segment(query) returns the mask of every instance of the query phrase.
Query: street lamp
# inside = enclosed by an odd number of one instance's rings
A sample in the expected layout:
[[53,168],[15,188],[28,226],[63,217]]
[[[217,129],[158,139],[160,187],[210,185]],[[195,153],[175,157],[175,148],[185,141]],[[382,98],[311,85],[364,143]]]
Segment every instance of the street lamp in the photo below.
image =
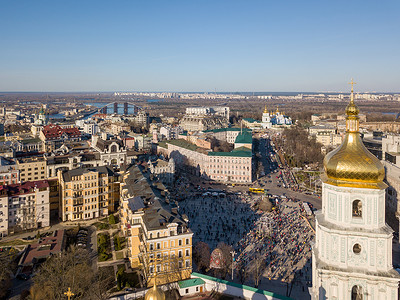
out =
[[232,264],[231,269],[232,267],[232,272],[231,277],[232,275],[232,280],[233,282],[233,278],[234,266],[233,268],[234,261],[234,257],[236,253],[233,249],[232,251],[230,251],[231,256],[232,254]]

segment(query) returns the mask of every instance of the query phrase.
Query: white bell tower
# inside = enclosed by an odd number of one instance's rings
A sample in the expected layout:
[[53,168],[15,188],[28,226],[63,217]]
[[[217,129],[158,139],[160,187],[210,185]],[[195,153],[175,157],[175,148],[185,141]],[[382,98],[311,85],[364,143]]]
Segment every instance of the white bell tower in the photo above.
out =
[[354,82],[352,80],[351,99],[346,109],[346,135],[342,145],[327,155],[324,160],[324,172],[322,176],[322,209],[316,213],[316,237],[312,256],[313,276],[312,299],[362,300],[367,299],[385,299],[397,300],[400,275],[392,267],[392,230],[385,222],[385,190],[387,186],[383,181],[385,173],[383,166],[378,159],[365,148],[359,134],[359,126],[358,107],[354,104],[353,87]]

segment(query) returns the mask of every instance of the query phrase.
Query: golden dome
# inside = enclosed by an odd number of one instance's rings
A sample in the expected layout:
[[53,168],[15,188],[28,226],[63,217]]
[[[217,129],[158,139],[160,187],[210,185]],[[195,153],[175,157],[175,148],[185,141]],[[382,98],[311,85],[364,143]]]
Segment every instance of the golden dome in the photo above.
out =
[[327,154],[324,160],[324,168],[325,174],[321,175],[323,182],[339,186],[370,188],[380,189],[387,187],[383,181],[385,174],[384,168],[380,161],[371,153],[367,150],[362,141],[358,129],[359,128],[358,107],[354,104],[353,89],[352,87],[351,99],[349,104],[346,109],[346,134],[343,142],[338,148]]
[[159,288],[154,284],[153,288],[148,290],[145,295],[145,300],[165,300],[165,293]]
[[265,104],[264,113],[267,114],[268,113],[267,106]]

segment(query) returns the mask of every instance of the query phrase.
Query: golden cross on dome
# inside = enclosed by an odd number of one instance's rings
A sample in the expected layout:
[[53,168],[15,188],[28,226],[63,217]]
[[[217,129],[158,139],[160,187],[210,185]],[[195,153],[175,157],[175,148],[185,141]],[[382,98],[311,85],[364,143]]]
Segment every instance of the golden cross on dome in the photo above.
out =
[[70,300],[71,296],[74,296],[75,294],[71,292],[70,286],[69,288],[68,286],[68,291],[63,293],[68,297],[68,300]]
[[353,77],[351,80],[352,81],[348,83],[351,84],[351,92],[353,92],[353,85],[357,83],[353,81]]

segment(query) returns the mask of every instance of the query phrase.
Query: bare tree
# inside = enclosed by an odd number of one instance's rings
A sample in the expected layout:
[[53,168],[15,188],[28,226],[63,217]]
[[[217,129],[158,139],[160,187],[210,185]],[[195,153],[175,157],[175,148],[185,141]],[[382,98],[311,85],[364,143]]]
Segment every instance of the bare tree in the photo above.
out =
[[220,249],[223,255],[223,261],[221,265],[222,267],[221,272],[222,270],[222,276],[225,278],[227,274],[231,271],[232,263],[232,258],[231,251],[233,250],[232,246],[225,244],[227,243],[221,242],[220,242],[217,247],[218,248]]
[[246,265],[244,260],[242,260],[237,266],[237,272],[239,280],[241,284],[244,284],[245,282],[248,278],[250,274],[249,275],[249,271],[247,265]]
[[209,267],[211,254],[210,253],[210,248],[208,244],[200,241],[196,243],[193,249],[193,259],[195,262],[199,271],[204,271],[208,269]]
[[[31,289],[31,299],[65,299],[64,292],[70,288],[75,295],[73,299],[98,299],[100,300],[108,298],[107,289],[111,280],[113,281],[114,275],[107,279],[105,274],[95,272],[91,266],[88,251],[72,247],[68,251],[64,252],[57,256],[53,256],[43,263],[33,280],[34,283]],[[94,293],[96,286],[101,288]]]
[[263,256],[259,253],[257,253],[253,261],[253,267],[252,272],[255,285],[256,288],[258,288],[261,276],[262,276],[265,266],[265,260]]
[[15,263],[15,256],[16,254],[10,250],[6,252],[4,249],[4,251],[0,253],[0,299],[6,298],[8,289],[11,288],[11,279],[12,269]]

